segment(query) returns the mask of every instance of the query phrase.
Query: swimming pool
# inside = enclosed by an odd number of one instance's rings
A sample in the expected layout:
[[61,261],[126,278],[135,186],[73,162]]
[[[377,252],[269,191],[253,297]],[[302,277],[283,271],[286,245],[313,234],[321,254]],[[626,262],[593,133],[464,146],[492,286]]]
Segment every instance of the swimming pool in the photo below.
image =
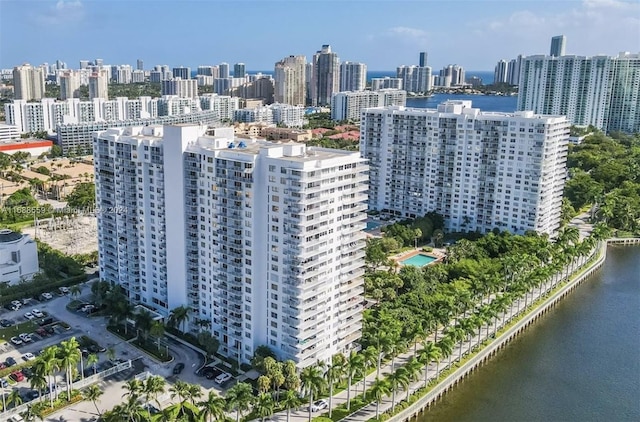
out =
[[422,267],[430,264],[436,260],[436,258],[428,255],[422,254],[418,254],[408,258],[400,261],[401,264],[405,265],[409,265],[418,267]]
[[378,228],[381,224],[376,222],[370,221],[369,220],[366,224],[366,230],[374,230]]

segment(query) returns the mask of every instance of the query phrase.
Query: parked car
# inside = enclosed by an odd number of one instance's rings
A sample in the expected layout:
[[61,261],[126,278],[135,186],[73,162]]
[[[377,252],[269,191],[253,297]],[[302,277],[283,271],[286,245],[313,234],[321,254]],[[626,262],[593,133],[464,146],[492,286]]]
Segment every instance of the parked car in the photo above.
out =
[[23,367],[21,370],[21,371],[26,378],[30,379],[33,375],[33,371],[32,367]]
[[312,406],[311,407],[312,412],[317,412],[324,409],[328,407],[328,402],[324,400],[319,400],[315,402],[314,402]]
[[17,362],[14,358],[10,356],[11,357],[7,357],[5,361],[6,366],[9,367],[13,366],[17,364]]
[[29,391],[25,393],[25,397],[27,400],[25,401],[30,401],[34,400],[39,397],[40,397],[40,392],[37,390],[29,390]]
[[38,328],[36,331],[36,332],[39,336],[44,337],[48,336],[50,334],[43,328]]
[[30,312],[28,312],[24,314],[24,317],[29,320],[32,320],[36,317]]
[[51,335],[53,335],[55,332],[55,330],[53,326],[47,326],[46,328],[45,326],[45,331]]
[[176,375],[180,374],[183,370],[185,366],[184,363],[179,363],[177,364],[176,364],[173,370],[173,374]]
[[103,347],[97,344],[91,344],[87,346],[87,348],[91,353],[106,352],[106,348]]
[[0,388],[7,388],[8,386],[8,381],[4,378],[0,378]]
[[223,374],[218,375],[214,381],[218,384],[221,385],[232,378],[230,374],[226,373],[221,373]]
[[39,323],[40,326],[42,326],[50,324],[54,322],[54,319],[51,317],[45,317],[47,318],[43,318]]
[[9,327],[13,325],[13,321],[6,319],[0,319],[0,325],[3,327]]
[[60,287],[59,290],[62,295],[65,295],[69,293],[70,291],[68,287]]
[[18,337],[12,337],[10,340],[12,344],[17,345],[15,346],[23,344],[23,341]]
[[19,382],[23,381],[25,378],[24,374],[20,371],[16,371],[12,373],[11,374],[10,376],[14,381]]
[[42,292],[41,299],[46,300],[50,300],[54,297],[53,296],[51,293],[47,292],[43,293]]
[[44,317],[44,314],[38,309],[34,309],[30,312],[37,318],[40,318]]
[[26,361],[34,360],[35,358],[34,354],[29,352],[23,355],[22,358]]
[[16,311],[20,309],[20,306],[18,305],[12,304],[8,306],[9,310],[14,311]]
[[32,341],[31,334],[25,333],[21,333],[20,335],[19,333],[19,338],[25,343],[31,342]]

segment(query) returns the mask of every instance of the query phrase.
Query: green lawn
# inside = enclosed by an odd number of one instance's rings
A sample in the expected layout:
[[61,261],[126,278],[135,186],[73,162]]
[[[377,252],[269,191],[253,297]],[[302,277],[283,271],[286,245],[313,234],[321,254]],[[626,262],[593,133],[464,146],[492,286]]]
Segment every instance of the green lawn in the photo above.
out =
[[4,328],[0,328],[0,342],[8,342],[11,338],[20,334],[21,333],[33,333],[39,326],[35,321],[28,321],[17,324],[10,327]]

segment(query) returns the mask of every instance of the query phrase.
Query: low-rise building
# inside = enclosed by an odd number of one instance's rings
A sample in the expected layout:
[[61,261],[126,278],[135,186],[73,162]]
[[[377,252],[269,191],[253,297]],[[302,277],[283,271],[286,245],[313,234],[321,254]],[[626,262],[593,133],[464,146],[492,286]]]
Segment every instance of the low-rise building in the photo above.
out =
[[289,140],[297,142],[304,142],[313,139],[313,135],[311,130],[306,130],[294,128],[265,127],[264,127],[262,130],[260,135],[268,140],[276,141],[279,140]]
[[50,140],[34,139],[17,139],[10,141],[0,141],[0,152],[7,154],[12,155],[18,152],[24,152],[29,153],[31,158],[38,158],[41,154],[50,152],[50,151],[54,143]]
[[28,280],[39,271],[37,248],[36,242],[28,235],[15,232],[8,229],[2,229],[0,232],[0,282],[5,283],[14,284],[24,280]]

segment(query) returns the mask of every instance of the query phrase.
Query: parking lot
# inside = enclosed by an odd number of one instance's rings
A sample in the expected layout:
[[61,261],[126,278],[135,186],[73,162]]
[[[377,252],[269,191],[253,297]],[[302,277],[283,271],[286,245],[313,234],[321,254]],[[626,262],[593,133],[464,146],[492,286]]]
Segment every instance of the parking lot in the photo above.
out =
[[[201,385],[204,390],[214,389],[218,392],[231,386],[235,381],[231,379],[223,381],[221,385],[215,381],[223,372],[217,368],[206,368],[197,375],[196,371],[201,364],[201,357],[193,350],[171,339],[166,339],[173,361],[168,363],[161,363],[151,358],[132,345],[109,332],[106,328],[108,318],[104,316],[96,316],[77,308],[68,310],[67,305],[71,303],[72,297],[52,291],[52,298],[29,299],[18,310],[0,309],[0,326],[4,320],[10,323],[8,327],[0,327],[0,331],[7,342],[0,345],[0,363],[10,358],[19,363],[27,362],[22,357],[31,352],[35,358],[41,350],[49,346],[58,344],[62,341],[75,336],[78,341],[85,335],[96,341],[103,350],[113,349],[116,360],[132,360],[136,368],[99,383],[105,393],[101,398],[101,409],[106,410],[121,402],[123,381],[145,371],[161,376],[171,382],[178,380]],[[64,421],[85,421],[90,419],[87,415],[95,415],[95,408],[91,402],[81,402],[72,406],[64,411]],[[13,388],[19,389],[25,403],[31,399],[32,392],[27,376],[23,381],[15,382],[5,377],[7,384],[4,393],[9,394]],[[75,299],[81,304],[89,304],[92,300],[90,288],[91,282],[81,285],[81,294]],[[106,351],[96,351],[99,361],[95,367],[99,372],[115,364],[108,359]],[[21,334],[30,335],[30,341],[15,344],[11,343],[11,338]],[[33,314],[34,309],[42,312],[43,317],[30,319],[24,316],[28,313]],[[185,366],[174,375],[174,369],[179,362]],[[57,383],[64,387],[63,376],[58,374]],[[85,369],[85,375],[93,375],[93,367]],[[61,419],[53,415],[45,420],[57,421]],[[39,326],[43,319],[47,320],[46,324]],[[77,414],[77,417],[67,417],[71,414]]]

